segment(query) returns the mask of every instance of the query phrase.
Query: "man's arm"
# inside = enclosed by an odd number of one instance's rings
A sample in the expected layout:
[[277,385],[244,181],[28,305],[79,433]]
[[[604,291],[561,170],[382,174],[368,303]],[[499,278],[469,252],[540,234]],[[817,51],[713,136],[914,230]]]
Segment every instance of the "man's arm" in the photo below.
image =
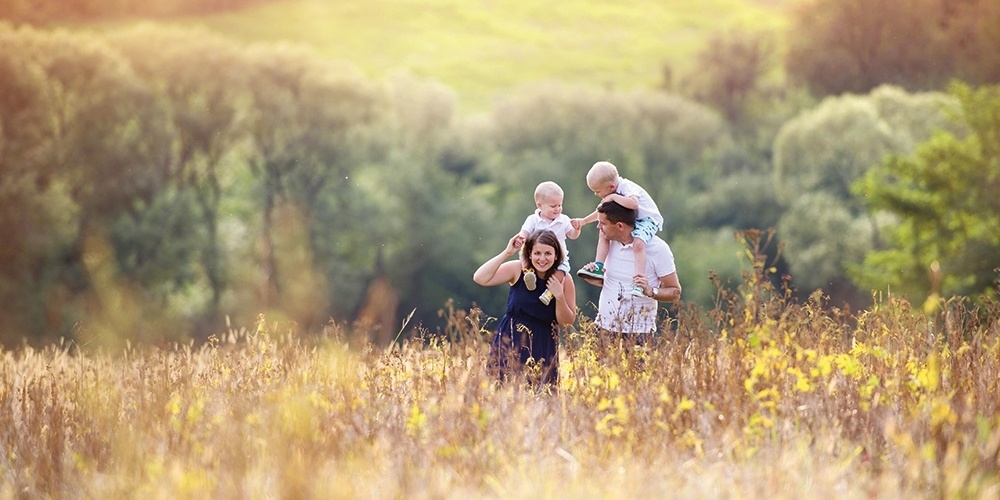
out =
[[658,286],[655,294],[652,294],[652,298],[658,301],[665,302],[674,302],[679,300],[681,296],[681,286],[676,272],[660,277],[659,278],[659,286]]
[[637,277],[633,283],[642,288],[644,295],[660,302],[674,302],[680,299],[681,293],[681,288],[676,271],[665,276],[659,277],[655,287],[648,282],[645,277]]

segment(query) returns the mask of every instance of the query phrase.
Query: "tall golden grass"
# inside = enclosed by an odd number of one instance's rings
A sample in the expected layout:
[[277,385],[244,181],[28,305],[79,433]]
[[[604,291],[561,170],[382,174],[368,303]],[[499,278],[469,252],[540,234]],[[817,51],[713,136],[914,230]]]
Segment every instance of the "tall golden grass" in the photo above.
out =
[[843,498],[900,497],[998,498],[1000,483],[1000,305],[952,298],[929,313],[891,296],[858,313],[829,307],[818,294],[803,304],[770,284],[762,258],[753,253],[754,265],[737,291],[721,292],[712,312],[682,306],[655,343],[637,348],[597,334],[584,317],[576,330],[563,333],[559,383],[549,386],[533,384],[531,367],[498,385],[486,370],[490,322],[479,311],[444,310],[449,326],[436,335],[424,332],[386,349],[353,340],[347,329],[334,324],[308,336],[261,318],[253,328],[227,331],[201,345],[131,346],[120,353],[90,352],[71,343],[3,350],[0,377],[0,497],[140,498],[301,498],[412,498],[493,497],[516,498]]

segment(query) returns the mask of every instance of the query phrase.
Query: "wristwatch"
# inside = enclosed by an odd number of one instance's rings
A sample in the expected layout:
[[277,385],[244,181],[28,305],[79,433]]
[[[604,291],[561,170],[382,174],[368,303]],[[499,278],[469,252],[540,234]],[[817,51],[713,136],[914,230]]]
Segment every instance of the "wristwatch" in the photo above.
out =
[[658,287],[652,287],[651,289],[651,293],[650,297],[654,299],[655,299],[657,295],[659,290]]

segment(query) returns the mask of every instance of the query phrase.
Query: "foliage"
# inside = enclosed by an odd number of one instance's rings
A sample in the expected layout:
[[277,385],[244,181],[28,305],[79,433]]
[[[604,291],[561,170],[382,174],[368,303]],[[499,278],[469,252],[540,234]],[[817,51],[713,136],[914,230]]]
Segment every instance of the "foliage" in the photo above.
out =
[[[2,102],[4,120],[17,119],[23,126],[3,126],[3,191],[13,203],[3,208],[11,211],[10,221],[20,217],[57,224],[49,243],[38,246],[32,230],[20,231],[26,245],[13,245],[10,261],[30,265],[10,283],[11,290],[23,290],[12,315],[28,314],[33,320],[21,325],[20,333],[35,337],[44,331],[51,335],[66,335],[88,307],[85,297],[93,288],[85,266],[85,241],[89,238],[106,238],[118,219],[132,215],[135,208],[149,205],[165,186],[166,171],[163,167],[164,137],[159,126],[162,109],[154,105],[152,90],[141,81],[122,57],[97,38],[66,32],[46,33],[25,28],[15,30],[0,25],[0,40],[4,53],[18,54],[7,61],[24,69],[19,76],[4,77],[13,99]],[[117,240],[120,250],[126,251],[131,241]],[[40,212],[30,213],[35,205],[44,207]],[[31,311],[43,311],[45,321]],[[29,91],[24,85],[30,81],[33,89]]]
[[[731,289],[741,282],[741,270],[739,258],[742,248],[733,237],[734,228],[724,227],[719,229],[689,232],[680,237],[672,238],[670,242],[671,249],[675,257],[679,277],[683,290],[684,303],[695,304],[705,308],[710,308],[720,288]],[[583,312],[589,313],[588,308],[582,308]]]
[[500,385],[485,370],[489,335],[476,311],[452,311],[447,336],[422,333],[389,348],[348,342],[340,325],[329,325],[321,336],[303,337],[296,329],[261,316],[251,329],[230,329],[200,345],[130,346],[110,353],[67,343],[0,351],[0,420],[0,439],[7,451],[0,458],[1,495],[127,497],[334,497],[565,496],[623,498],[642,496],[793,498],[837,493],[839,498],[904,497],[982,498],[993,494],[1000,480],[1000,376],[999,308],[993,301],[978,306],[956,299],[928,317],[893,295],[856,314],[825,307],[820,296],[800,305],[769,285],[766,266],[757,258],[737,293],[724,295],[708,316],[693,308],[683,308],[673,329],[643,347],[599,334],[588,324],[563,336],[558,386],[530,385],[532,366]]
[[818,191],[799,196],[781,220],[778,229],[786,246],[785,255],[793,272],[796,285],[806,290],[822,288],[829,292],[831,286],[836,286],[845,273],[845,263],[861,262],[870,249],[874,231],[871,221],[855,215],[841,200],[826,192]]
[[764,90],[764,78],[773,69],[775,45],[774,39],[767,34],[738,31],[722,35],[717,35],[707,41],[690,74],[685,77],[682,86],[697,100],[708,104],[724,115],[729,123],[740,124],[747,119],[747,113],[751,107],[751,101],[760,97]]
[[[400,2],[358,6],[308,0],[263,6],[236,14],[179,20],[211,26],[197,29],[125,22],[86,23],[94,32],[0,27],[0,231],[14,239],[0,250],[2,339],[36,342],[66,334],[114,348],[129,339],[177,338],[218,329],[228,314],[244,322],[261,311],[315,332],[331,319],[348,322],[378,316],[383,339],[396,335],[401,313],[432,330],[444,304],[502,310],[503,290],[474,287],[468,273],[501,245],[532,209],[531,191],[540,180],[556,180],[566,189],[566,212],[574,217],[590,213],[597,201],[582,182],[585,170],[598,159],[610,159],[656,198],[668,221],[663,236],[678,248],[691,241],[685,300],[706,304],[712,295],[707,268],[729,279],[735,266],[715,238],[736,229],[782,225],[789,234],[789,248],[830,250],[844,247],[810,240],[809,225],[781,216],[808,190],[834,194],[856,222],[864,216],[846,186],[887,151],[908,151],[939,126],[939,97],[883,88],[867,96],[832,100],[777,131],[790,116],[812,105],[804,91],[757,85],[731,102],[745,114],[740,124],[730,124],[709,107],[670,92],[640,89],[650,68],[661,66],[664,43],[671,44],[671,63],[688,59],[705,33],[747,33],[705,13],[719,7],[712,2],[686,7],[685,30],[670,30],[676,5],[596,4],[553,10],[516,2],[413,7]],[[574,45],[535,43],[498,54],[497,38],[586,44],[586,76],[566,58],[544,57],[544,70],[531,66],[529,50],[548,47],[569,54]],[[762,47],[736,36],[704,51],[718,83],[743,70],[726,54]],[[311,23],[326,23],[316,50],[286,43],[243,44],[212,34],[220,31],[260,40],[284,38],[281,20],[293,17],[297,40],[306,40]],[[743,3],[726,11],[726,19],[748,19],[762,34],[783,19],[776,6]],[[575,263],[592,257],[597,233],[590,227],[569,245]],[[652,42],[633,41],[627,33],[654,25],[660,34]],[[828,282],[847,282],[842,261]],[[545,79],[566,74],[574,75],[572,86]],[[633,61],[654,52],[656,61],[643,67]],[[569,36],[582,27],[595,34],[593,39]],[[359,67],[332,62],[330,57],[350,57]],[[595,287],[584,287],[581,303],[597,295]],[[627,38],[631,56],[621,58],[620,41]],[[770,182],[772,151],[780,175]],[[476,64],[454,62],[470,55],[480,54]],[[412,55],[426,46],[434,56]],[[535,25],[510,24],[528,18]]]
[[111,2],[102,0],[35,0],[28,2],[13,0],[1,0],[0,5],[0,19],[42,25],[57,22],[130,18],[168,17],[186,14],[203,14],[240,9],[272,0],[159,0],[155,2],[148,2],[140,0],[116,0]]
[[[776,195],[785,208],[778,223],[782,239],[789,242],[787,257],[795,280],[804,289],[833,284],[837,286],[849,283],[848,268],[859,261],[861,256],[874,249],[877,239],[876,224],[863,210],[863,200],[851,192],[851,185],[890,153],[907,153],[938,129],[955,129],[946,114],[956,106],[953,100],[940,93],[910,94],[897,88],[888,86],[879,88],[865,96],[848,95],[824,99],[816,108],[804,112],[784,125],[775,139],[773,163]],[[868,292],[847,290],[846,299],[864,298]]]
[[950,78],[959,77],[975,83],[997,82],[1000,77],[1000,58],[996,50],[1000,41],[1000,5],[991,0],[974,0],[958,2],[943,0],[812,0],[798,5],[792,16],[786,67],[790,79],[803,82],[818,96],[849,92],[863,93],[887,83],[913,90],[940,89]]
[[971,132],[963,136],[942,132],[919,146],[913,154],[893,156],[868,173],[856,186],[857,192],[866,198],[872,210],[889,212],[895,216],[896,223],[884,230],[888,248],[880,248],[866,258],[864,267],[857,270],[858,280],[876,290],[889,286],[914,298],[956,294],[997,293],[995,278],[1000,264],[1000,207],[996,194],[1000,184],[1000,90],[997,86],[976,88],[956,84],[951,91],[961,104],[960,122]]

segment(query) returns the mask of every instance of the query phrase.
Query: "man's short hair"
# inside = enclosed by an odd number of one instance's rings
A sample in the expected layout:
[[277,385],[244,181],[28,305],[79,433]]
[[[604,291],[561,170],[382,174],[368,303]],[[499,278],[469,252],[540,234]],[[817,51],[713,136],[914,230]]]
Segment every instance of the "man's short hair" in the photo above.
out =
[[602,203],[598,208],[598,213],[604,214],[610,222],[615,223],[621,222],[630,227],[634,227],[637,216],[637,210],[627,208],[614,201],[608,201]]

